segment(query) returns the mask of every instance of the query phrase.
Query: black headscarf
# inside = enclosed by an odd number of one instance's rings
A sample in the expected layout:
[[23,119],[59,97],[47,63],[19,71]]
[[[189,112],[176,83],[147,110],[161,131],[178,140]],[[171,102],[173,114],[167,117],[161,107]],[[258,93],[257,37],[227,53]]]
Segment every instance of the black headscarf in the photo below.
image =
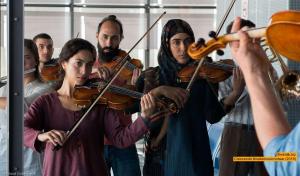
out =
[[170,49],[170,38],[175,35],[179,33],[185,33],[189,35],[192,39],[193,43],[195,41],[194,34],[189,24],[186,22],[180,19],[170,19],[165,25],[162,31],[161,40],[161,44],[158,55],[158,61],[160,69],[161,75],[163,77],[163,81],[168,85],[175,85],[176,83],[177,76],[177,72],[183,68],[186,64],[179,64],[173,56]]

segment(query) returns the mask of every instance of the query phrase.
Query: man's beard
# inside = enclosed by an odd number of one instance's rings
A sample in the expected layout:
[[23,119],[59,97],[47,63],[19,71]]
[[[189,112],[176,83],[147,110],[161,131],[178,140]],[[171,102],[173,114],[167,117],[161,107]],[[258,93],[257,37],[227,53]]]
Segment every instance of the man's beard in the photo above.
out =
[[[116,48],[109,47],[106,47],[102,48],[99,43],[98,41],[97,45],[98,51],[98,56],[101,61],[108,62],[112,61],[112,60],[116,55],[117,57],[118,51],[119,53],[119,49],[118,45]],[[103,51],[106,50],[105,52]]]

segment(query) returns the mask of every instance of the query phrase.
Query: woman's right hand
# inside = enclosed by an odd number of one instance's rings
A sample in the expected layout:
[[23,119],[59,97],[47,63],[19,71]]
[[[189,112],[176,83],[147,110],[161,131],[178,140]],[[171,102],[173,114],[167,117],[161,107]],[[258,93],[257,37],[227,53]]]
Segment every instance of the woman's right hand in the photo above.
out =
[[39,141],[44,142],[50,142],[55,146],[57,146],[57,144],[62,145],[63,145],[64,141],[65,141],[66,133],[63,131],[56,130],[52,130],[44,133],[39,134],[37,138]]
[[174,101],[176,104],[178,108],[183,108],[186,101],[187,101],[188,97],[188,91],[187,91],[184,89],[176,87],[166,86],[160,86],[156,88],[155,88],[150,91],[155,97],[164,96]]

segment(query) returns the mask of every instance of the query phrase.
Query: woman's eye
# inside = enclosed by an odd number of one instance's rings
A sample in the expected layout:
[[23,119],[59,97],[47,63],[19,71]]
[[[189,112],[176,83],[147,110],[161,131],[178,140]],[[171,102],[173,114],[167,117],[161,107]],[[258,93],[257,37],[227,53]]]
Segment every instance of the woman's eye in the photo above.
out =
[[194,41],[190,38],[186,39],[185,39],[184,43],[189,45],[190,44]]
[[93,66],[93,62],[89,63],[88,62],[88,67],[92,67]]
[[179,46],[180,45],[180,41],[174,41],[171,43],[175,46]]
[[76,66],[81,67],[83,63],[81,62],[76,62]]

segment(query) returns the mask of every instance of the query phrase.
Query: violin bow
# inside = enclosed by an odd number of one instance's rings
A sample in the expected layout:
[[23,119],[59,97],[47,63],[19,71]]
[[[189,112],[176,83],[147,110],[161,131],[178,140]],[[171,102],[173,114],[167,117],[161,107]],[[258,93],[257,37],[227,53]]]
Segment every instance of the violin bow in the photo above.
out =
[[[217,30],[216,32],[210,31],[214,34],[212,34],[214,37],[215,38],[218,36],[225,22],[228,17],[229,14],[232,9],[233,5],[235,4],[236,0],[232,0],[223,17],[219,25],[218,26]],[[186,89],[189,93],[194,82],[195,81],[199,71],[200,71],[200,69],[204,62],[205,58],[202,58],[199,62],[188,85]],[[214,94],[216,94],[214,90],[213,89]]]
[[232,0],[228,8],[227,9],[227,10],[222,19],[218,27],[216,32],[216,36],[218,36],[225,22],[228,17],[229,14],[232,9],[232,8],[234,5],[236,1],[237,0]]
[[70,137],[82,122],[87,116],[88,114],[91,110],[96,104],[102,96],[108,89],[112,83],[117,77],[125,66],[129,63],[130,59],[129,55],[131,52],[140,42],[150,31],[157,23],[166,13],[166,11],[164,11],[158,18],[150,27],[144,34],[133,46],[127,53],[127,55],[122,58],[122,61],[125,60],[120,67],[113,77],[110,79],[104,87],[104,88],[100,90],[99,94],[95,100],[93,102],[88,108],[82,116],[75,122],[71,128],[71,129],[66,132],[66,137],[64,141],[63,140],[63,145],[61,145],[57,144],[53,149],[55,151],[60,150],[58,149],[62,148],[65,143]]

